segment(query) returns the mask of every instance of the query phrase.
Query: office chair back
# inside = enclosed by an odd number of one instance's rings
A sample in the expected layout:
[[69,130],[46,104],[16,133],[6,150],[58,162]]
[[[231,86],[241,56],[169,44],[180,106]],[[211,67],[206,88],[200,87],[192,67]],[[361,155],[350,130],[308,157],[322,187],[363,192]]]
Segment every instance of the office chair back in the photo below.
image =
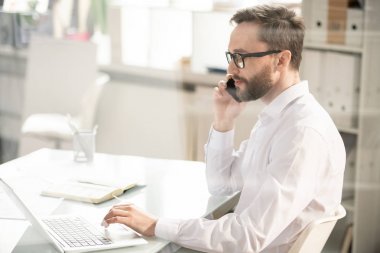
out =
[[[71,141],[72,137],[72,130],[69,128],[66,114],[52,113],[36,113],[38,114],[33,114],[28,117],[23,124],[21,131],[24,136],[29,136],[54,142],[54,148],[61,148],[61,141]],[[99,73],[95,83],[88,88],[82,99],[80,109],[78,115],[73,115],[72,120],[73,124],[75,124],[78,129],[93,129],[95,117],[98,102],[105,84],[111,79],[107,74]]]
[[69,113],[75,115],[79,114],[81,100],[87,90],[93,83],[97,76],[96,51],[96,46],[92,43],[88,42],[65,40],[60,40],[48,37],[32,36],[28,51],[24,91],[24,101],[22,111],[22,119],[25,120],[28,116],[38,113],[56,113],[65,114]]
[[93,43],[87,42],[60,40],[42,37],[33,37],[28,52],[28,62],[26,76],[24,95],[24,103],[22,115],[23,124],[21,130],[19,150],[19,155],[23,155],[29,153],[34,150],[44,147],[49,147],[53,144],[55,148],[62,148],[64,143],[67,148],[71,147],[72,132],[67,123],[67,114],[71,114],[78,128],[92,128],[96,111],[98,101],[104,85],[110,79],[106,74],[97,74],[96,55],[96,47]]
[[346,215],[346,211],[342,205],[339,205],[338,209],[336,210],[334,215],[329,217],[325,217],[317,220],[313,222],[302,232],[293,245],[288,253],[320,253],[322,250],[337,221],[342,218]]

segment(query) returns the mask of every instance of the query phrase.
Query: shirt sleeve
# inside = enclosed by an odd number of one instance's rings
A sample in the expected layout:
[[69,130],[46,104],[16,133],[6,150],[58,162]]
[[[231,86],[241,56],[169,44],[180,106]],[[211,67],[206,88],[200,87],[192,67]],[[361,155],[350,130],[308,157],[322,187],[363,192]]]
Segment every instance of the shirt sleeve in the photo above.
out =
[[238,151],[235,151],[233,146],[234,138],[234,129],[227,132],[218,132],[211,127],[207,144],[205,146],[206,176],[209,192],[214,195],[227,195],[240,190],[242,186],[242,177],[239,169],[242,155],[245,149],[245,142],[242,143]]
[[271,152],[269,164],[265,169],[267,176],[263,178],[258,191],[252,194],[250,184],[251,178],[246,178],[240,201],[244,198],[250,200],[250,204],[238,212],[227,214],[217,220],[208,220],[203,218],[186,220],[177,220],[159,219],[155,231],[157,236],[174,242],[180,245],[197,250],[209,252],[259,252],[264,249],[289,226],[289,224],[297,218],[313,199],[318,188],[318,184],[327,174],[321,171],[328,167],[328,152],[324,149],[325,143],[317,132],[303,129],[284,134],[276,142]]

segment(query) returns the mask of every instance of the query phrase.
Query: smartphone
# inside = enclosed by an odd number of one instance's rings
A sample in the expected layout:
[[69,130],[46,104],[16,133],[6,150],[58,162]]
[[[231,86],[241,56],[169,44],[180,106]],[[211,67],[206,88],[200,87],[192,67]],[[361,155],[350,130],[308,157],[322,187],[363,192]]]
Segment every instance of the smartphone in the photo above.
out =
[[235,81],[231,78],[227,81],[227,85],[226,90],[237,102],[241,102],[240,98],[237,96],[236,91]]

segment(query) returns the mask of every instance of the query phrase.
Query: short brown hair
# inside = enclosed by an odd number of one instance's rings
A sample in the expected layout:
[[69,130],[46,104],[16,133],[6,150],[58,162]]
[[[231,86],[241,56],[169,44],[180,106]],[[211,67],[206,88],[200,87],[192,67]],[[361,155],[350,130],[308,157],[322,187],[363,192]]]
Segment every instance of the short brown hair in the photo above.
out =
[[282,6],[275,6],[263,5],[255,7],[243,9],[236,12],[229,22],[239,24],[243,22],[253,22],[260,25],[260,29],[259,40],[268,44],[270,50],[289,50],[292,55],[290,63],[294,69],[298,70],[301,62],[305,27],[302,19],[296,16],[295,12]]

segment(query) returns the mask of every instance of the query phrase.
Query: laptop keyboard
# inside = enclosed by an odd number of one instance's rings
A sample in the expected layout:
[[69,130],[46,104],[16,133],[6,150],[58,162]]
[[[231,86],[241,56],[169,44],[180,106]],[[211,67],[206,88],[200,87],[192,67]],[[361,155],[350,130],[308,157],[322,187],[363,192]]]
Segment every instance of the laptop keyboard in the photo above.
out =
[[57,218],[42,219],[42,221],[64,241],[71,247],[79,247],[88,246],[105,245],[110,244],[113,242],[107,238],[89,222],[79,217],[61,217]]

